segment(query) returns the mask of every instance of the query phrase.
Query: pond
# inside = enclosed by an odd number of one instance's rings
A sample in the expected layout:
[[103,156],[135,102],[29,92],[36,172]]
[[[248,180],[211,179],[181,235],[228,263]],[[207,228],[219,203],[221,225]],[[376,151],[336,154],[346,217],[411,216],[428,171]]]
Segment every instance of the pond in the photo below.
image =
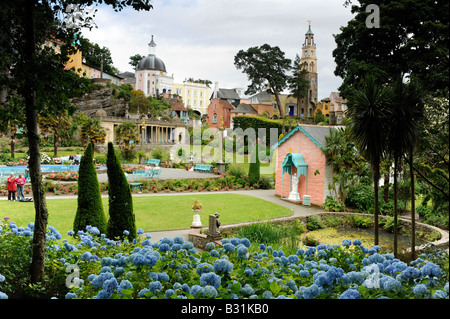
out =
[[[78,165],[41,165],[41,171],[45,173],[46,172],[77,171],[78,171],[79,167]],[[13,173],[17,176],[19,173],[24,174],[27,167],[28,166],[3,166],[5,167],[0,167],[0,173],[4,176],[9,176],[11,172],[12,173]]]
[[[373,247],[374,243],[374,232],[373,228],[338,227],[336,228],[329,227],[308,232],[321,243],[330,245],[337,244],[341,245],[344,239],[349,239],[353,241],[355,239],[360,239],[364,247]],[[379,231],[379,244],[383,249],[384,252],[393,251],[393,247],[394,235],[391,233],[381,229]],[[402,236],[399,233],[397,237],[399,251],[410,248],[410,237]],[[421,245],[427,243],[417,238],[416,239],[416,245]]]

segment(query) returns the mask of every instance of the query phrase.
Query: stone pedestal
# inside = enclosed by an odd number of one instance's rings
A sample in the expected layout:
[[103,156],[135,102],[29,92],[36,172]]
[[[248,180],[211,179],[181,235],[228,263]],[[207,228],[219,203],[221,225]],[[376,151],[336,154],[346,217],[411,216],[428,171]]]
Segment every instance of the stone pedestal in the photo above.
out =
[[224,174],[225,172],[225,163],[221,162],[217,162],[219,163],[216,163],[216,165],[218,169],[219,174]]
[[209,223],[208,234],[207,236],[208,240],[213,241],[221,239],[222,237],[219,230],[220,225],[221,225],[218,219],[219,219],[220,215],[221,214],[217,213],[213,215],[209,215]]
[[201,228],[202,226],[199,213],[199,210],[194,210],[195,213],[193,217],[193,221],[191,227],[192,228]]
[[298,192],[293,191],[291,192],[290,193],[288,199],[288,200],[295,201],[299,201],[301,200]]

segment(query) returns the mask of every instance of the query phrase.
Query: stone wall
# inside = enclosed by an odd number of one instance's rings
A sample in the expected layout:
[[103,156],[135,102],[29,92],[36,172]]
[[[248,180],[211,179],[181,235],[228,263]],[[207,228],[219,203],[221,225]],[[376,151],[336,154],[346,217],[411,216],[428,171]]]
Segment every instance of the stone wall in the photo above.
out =
[[128,117],[128,101],[122,98],[116,98],[113,94],[113,89],[108,87],[103,87],[93,91],[89,93],[84,94],[83,96],[72,99],[72,103],[77,106],[77,110],[83,113],[89,117],[100,117],[109,116]]

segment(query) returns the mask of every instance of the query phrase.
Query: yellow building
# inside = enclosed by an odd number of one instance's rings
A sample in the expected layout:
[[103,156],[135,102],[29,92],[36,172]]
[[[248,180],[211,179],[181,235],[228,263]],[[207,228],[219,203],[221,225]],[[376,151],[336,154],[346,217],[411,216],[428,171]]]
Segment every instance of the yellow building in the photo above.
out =
[[185,81],[181,84],[175,83],[173,85],[173,93],[181,97],[183,101],[184,106],[187,107],[192,108],[195,112],[201,116],[204,114],[207,114],[207,110],[209,103],[210,88],[206,84],[190,82]]
[[314,114],[316,114],[318,110],[320,110],[324,116],[329,117],[330,105],[330,99],[328,98],[323,98],[318,104]]

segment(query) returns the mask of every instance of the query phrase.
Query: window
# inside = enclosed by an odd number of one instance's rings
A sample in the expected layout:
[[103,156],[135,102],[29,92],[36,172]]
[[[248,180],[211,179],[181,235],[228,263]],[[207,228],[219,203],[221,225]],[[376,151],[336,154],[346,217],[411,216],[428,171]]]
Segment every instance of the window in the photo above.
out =
[[217,115],[218,114],[214,113],[212,123],[217,123]]

